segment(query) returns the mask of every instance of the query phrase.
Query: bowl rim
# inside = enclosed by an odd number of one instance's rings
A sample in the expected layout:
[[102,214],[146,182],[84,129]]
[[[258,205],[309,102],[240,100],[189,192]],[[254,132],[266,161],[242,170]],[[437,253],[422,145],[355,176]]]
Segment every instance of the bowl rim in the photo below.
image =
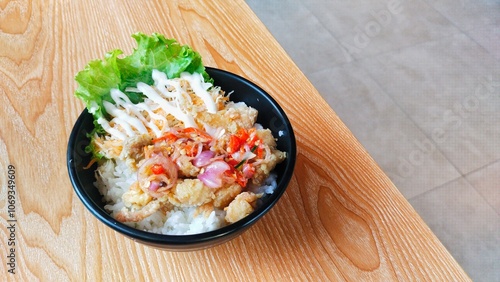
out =
[[[140,241],[155,245],[174,245],[179,247],[191,245],[201,244],[245,230],[252,225],[267,213],[278,201],[284,193],[287,188],[292,177],[295,165],[297,152],[295,135],[291,123],[283,109],[271,95],[253,82],[239,75],[221,69],[210,67],[205,67],[210,76],[217,73],[231,77],[251,88],[265,97],[276,110],[283,121],[286,129],[290,144],[289,150],[287,153],[288,162],[282,174],[290,177],[282,177],[276,185],[282,189],[276,189],[266,202],[266,204],[256,208],[253,212],[244,218],[238,221],[215,230],[196,234],[180,235],[159,234],[134,228],[116,220],[99,206],[85,190],[81,185],[81,180],[78,174],[76,165],[74,161],[75,147],[77,140],[78,134],[83,124],[90,119],[93,121],[92,115],[85,108],[80,114],[71,131],[67,149],[67,166],[69,176],[73,189],[88,211],[89,211],[100,221],[112,229],[136,241]],[[214,85],[217,86],[215,81]]]

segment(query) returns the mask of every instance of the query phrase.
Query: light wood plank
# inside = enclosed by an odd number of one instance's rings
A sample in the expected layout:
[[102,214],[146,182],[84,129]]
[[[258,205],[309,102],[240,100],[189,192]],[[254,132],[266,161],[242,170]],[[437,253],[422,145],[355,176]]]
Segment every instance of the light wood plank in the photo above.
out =
[[[222,281],[355,280],[387,281],[392,280],[454,281],[470,280],[464,272],[295,65],[263,25],[243,1],[116,1],[2,1],[0,16],[0,166],[2,187],[0,201],[2,227],[0,231],[1,253],[0,275],[12,280],[64,281],[69,280],[109,281],[128,280]],[[202,54],[205,64],[234,72],[255,82],[276,98],[292,120],[298,144],[297,168],[287,192],[271,212],[242,236],[226,244],[205,250],[185,253],[172,253],[139,245],[107,228],[86,211],[73,191],[67,175],[65,162],[67,141],[73,124],[84,106],[72,95],[77,86],[72,77],[90,60],[103,57],[105,52],[119,48],[129,53],[135,45],[131,34],[138,31],[146,33],[158,32],[191,46]],[[10,235],[7,222],[7,173],[9,165],[15,165],[16,187],[16,275],[8,275],[7,241]]]

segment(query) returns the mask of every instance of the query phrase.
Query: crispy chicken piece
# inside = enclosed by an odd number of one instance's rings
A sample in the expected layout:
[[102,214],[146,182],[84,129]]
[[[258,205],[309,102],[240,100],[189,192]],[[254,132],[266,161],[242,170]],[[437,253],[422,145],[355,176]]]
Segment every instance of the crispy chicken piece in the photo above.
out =
[[252,108],[240,103],[233,103],[229,102],[227,107],[227,111],[224,114],[224,118],[230,120],[228,130],[232,132],[236,132],[239,127],[248,128],[252,127],[255,123],[257,118],[258,112],[256,109]]
[[236,183],[232,183],[234,184],[229,184],[221,188],[215,190],[214,197],[215,197],[213,201],[202,205],[197,208],[194,216],[202,214],[206,217],[208,217],[212,211],[216,208],[223,209],[229,205],[242,190],[242,187]]
[[272,134],[271,130],[267,129],[260,129],[256,131],[257,136],[267,145],[271,148],[275,148],[276,146],[276,140]]
[[239,184],[235,183],[228,185],[219,189],[215,192],[215,198],[213,204],[216,208],[218,208],[222,209],[228,206],[242,190],[242,188]]
[[276,166],[278,164],[283,161],[286,157],[286,153],[278,150],[272,150],[271,154],[267,155],[265,160],[258,166],[256,167],[256,171],[253,177],[252,178],[252,183],[256,185],[262,185],[267,178],[268,178],[270,173]]
[[120,154],[119,158],[126,160],[127,164],[132,168],[136,168],[139,161],[144,158],[144,147],[152,144],[152,137],[148,134],[142,134],[127,139],[123,141],[123,148]]
[[175,206],[181,207],[185,207],[200,206],[207,203],[213,201],[214,197],[214,190],[210,188],[203,184],[203,182],[197,179],[185,179],[178,182],[176,186],[171,189],[168,194],[168,198],[169,202]]
[[212,203],[212,202],[201,205],[197,208],[196,209],[193,215],[193,217],[196,217],[201,214],[202,215],[207,219],[214,210],[214,207]]
[[123,222],[136,222],[140,221],[156,212],[160,210],[164,212],[171,210],[172,206],[165,197],[153,200],[153,197],[143,191],[140,187],[137,181],[130,186],[129,191],[126,192],[121,196],[125,206],[115,217],[118,221]]
[[136,222],[140,221],[158,211],[162,206],[161,202],[158,200],[153,200],[155,201],[151,201],[140,209],[136,210],[127,210],[126,208],[122,209],[119,213],[117,213],[115,217],[117,221],[124,222]]
[[238,221],[245,217],[254,211],[257,199],[263,195],[261,194],[255,194],[251,192],[243,192],[236,197],[229,205],[229,206],[224,209],[226,212],[225,220],[229,223],[233,223]]
[[146,205],[147,204],[153,199],[150,195],[146,193],[140,188],[139,183],[140,182],[136,181],[129,187],[129,191],[125,192],[122,196],[122,200],[123,200],[125,206],[129,208],[139,209]]
[[96,134],[95,135],[92,139],[92,143],[95,147],[98,152],[108,159],[118,158],[120,156],[122,149],[123,142],[120,140],[111,139],[107,139]]
[[178,172],[180,177],[184,178],[189,177],[196,177],[200,172],[200,168],[194,166],[191,161],[193,159],[189,157],[184,155],[182,155],[177,158],[176,163],[178,168],[179,168]]
[[229,102],[225,109],[218,111],[217,114],[201,113],[197,117],[204,123],[216,128],[221,127],[230,132],[235,133],[240,127],[248,128],[252,127],[256,121],[258,113],[256,109],[252,108],[240,103]]

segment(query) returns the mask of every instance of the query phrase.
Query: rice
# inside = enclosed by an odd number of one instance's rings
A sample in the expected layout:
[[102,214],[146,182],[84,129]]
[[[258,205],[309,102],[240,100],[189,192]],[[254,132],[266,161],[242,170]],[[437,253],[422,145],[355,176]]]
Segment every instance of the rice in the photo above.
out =
[[[88,64],[75,78],[80,85],[74,94],[85,102],[88,110],[94,117],[94,130],[89,135],[91,142],[85,149],[93,155],[92,163],[97,162],[95,186],[102,195],[106,210],[119,222],[141,230],[163,234],[195,234],[214,230],[241,220],[253,212],[265,200],[264,195],[273,193],[276,187],[276,176],[271,173],[277,164],[286,159],[286,152],[279,151],[273,132],[257,123],[258,110],[242,102],[230,101],[229,94],[212,82],[204,68],[198,53],[186,46],[180,47],[176,41],[156,34],[151,37],[138,33],[133,36],[140,44],[132,56],[122,57],[120,49],[110,52],[104,61],[98,60]],[[113,75],[106,85],[94,85],[111,71]],[[156,59],[165,60],[166,64],[151,64]],[[182,62],[169,58],[183,56]]]
[[276,175],[272,173],[275,166],[286,158],[286,153],[278,151],[276,141],[271,131],[256,123],[258,111],[242,102],[231,102],[221,89],[205,82],[200,74],[181,73],[181,78],[167,79],[166,74],[153,70],[154,85],[137,84],[137,89],[145,95],[144,100],[137,104],[132,103],[126,95],[117,89],[112,89],[110,95],[114,102],[103,102],[104,106],[110,115],[109,120],[101,118],[97,120],[106,134],[94,134],[91,145],[102,158],[95,173],[96,178],[95,185],[106,203],[105,208],[115,219],[137,229],[161,234],[180,235],[201,233],[215,230],[246,217],[263,201],[262,196],[273,193],[276,187]]
[[[170,235],[185,235],[202,233],[218,229],[228,224],[224,220],[226,213],[224,210],[215,208],[207,217],[204,213],[196,214],[197,207],[174,207],[173,209],[165,213],[158,211],[138,222],[126,222],[124,224],[140,230],[156,233]],[[137,173],[131,170],[124,161],[117,160],[113,161],[109,160],[100,165],[95,172],[96,180],[94,184],[103,196],[103,199],[106,203],[105,208],[113,217],[125,207],[122,198],[123,194],[128,191],[131,184],[137,181]],[[271,173],[269,177],[264,181],[262,186],[252,186],[247,189],[257,194],[263,193],[266,194],[272,194],[277,186],[276,179],[276,174]]]

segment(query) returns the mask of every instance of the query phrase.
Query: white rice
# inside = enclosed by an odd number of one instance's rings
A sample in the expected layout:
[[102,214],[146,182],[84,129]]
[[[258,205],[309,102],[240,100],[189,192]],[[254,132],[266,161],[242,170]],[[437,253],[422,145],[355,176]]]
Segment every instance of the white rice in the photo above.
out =
[[[124,223],[130,226],[145,231],[162,234],[175,235],[182,235],[202,233],[218,229],[226,225],[225,219],[225,211],[218,209],[214,210],[207,218],[203,213],[193,216],[197,207],[190,207],[184,208],[176,207],[165,215],[160,210],[141,221],[133,223]],[[130,185],[137,180],[137,174],[133,171],[122,161],[116,160],[117,164],[113,161],[107,161],[99,166],[96,172],[96,181],[94,184],[103,196],[103,200],[107,203],[105,207],[114,218],[125,206],[122,200],[122,195],[129,190]],[[277,186],[275,174],[271,174],[262,186],[258,187],[249,187],[248,189],[255,193],[259,193],[272,194]]]

